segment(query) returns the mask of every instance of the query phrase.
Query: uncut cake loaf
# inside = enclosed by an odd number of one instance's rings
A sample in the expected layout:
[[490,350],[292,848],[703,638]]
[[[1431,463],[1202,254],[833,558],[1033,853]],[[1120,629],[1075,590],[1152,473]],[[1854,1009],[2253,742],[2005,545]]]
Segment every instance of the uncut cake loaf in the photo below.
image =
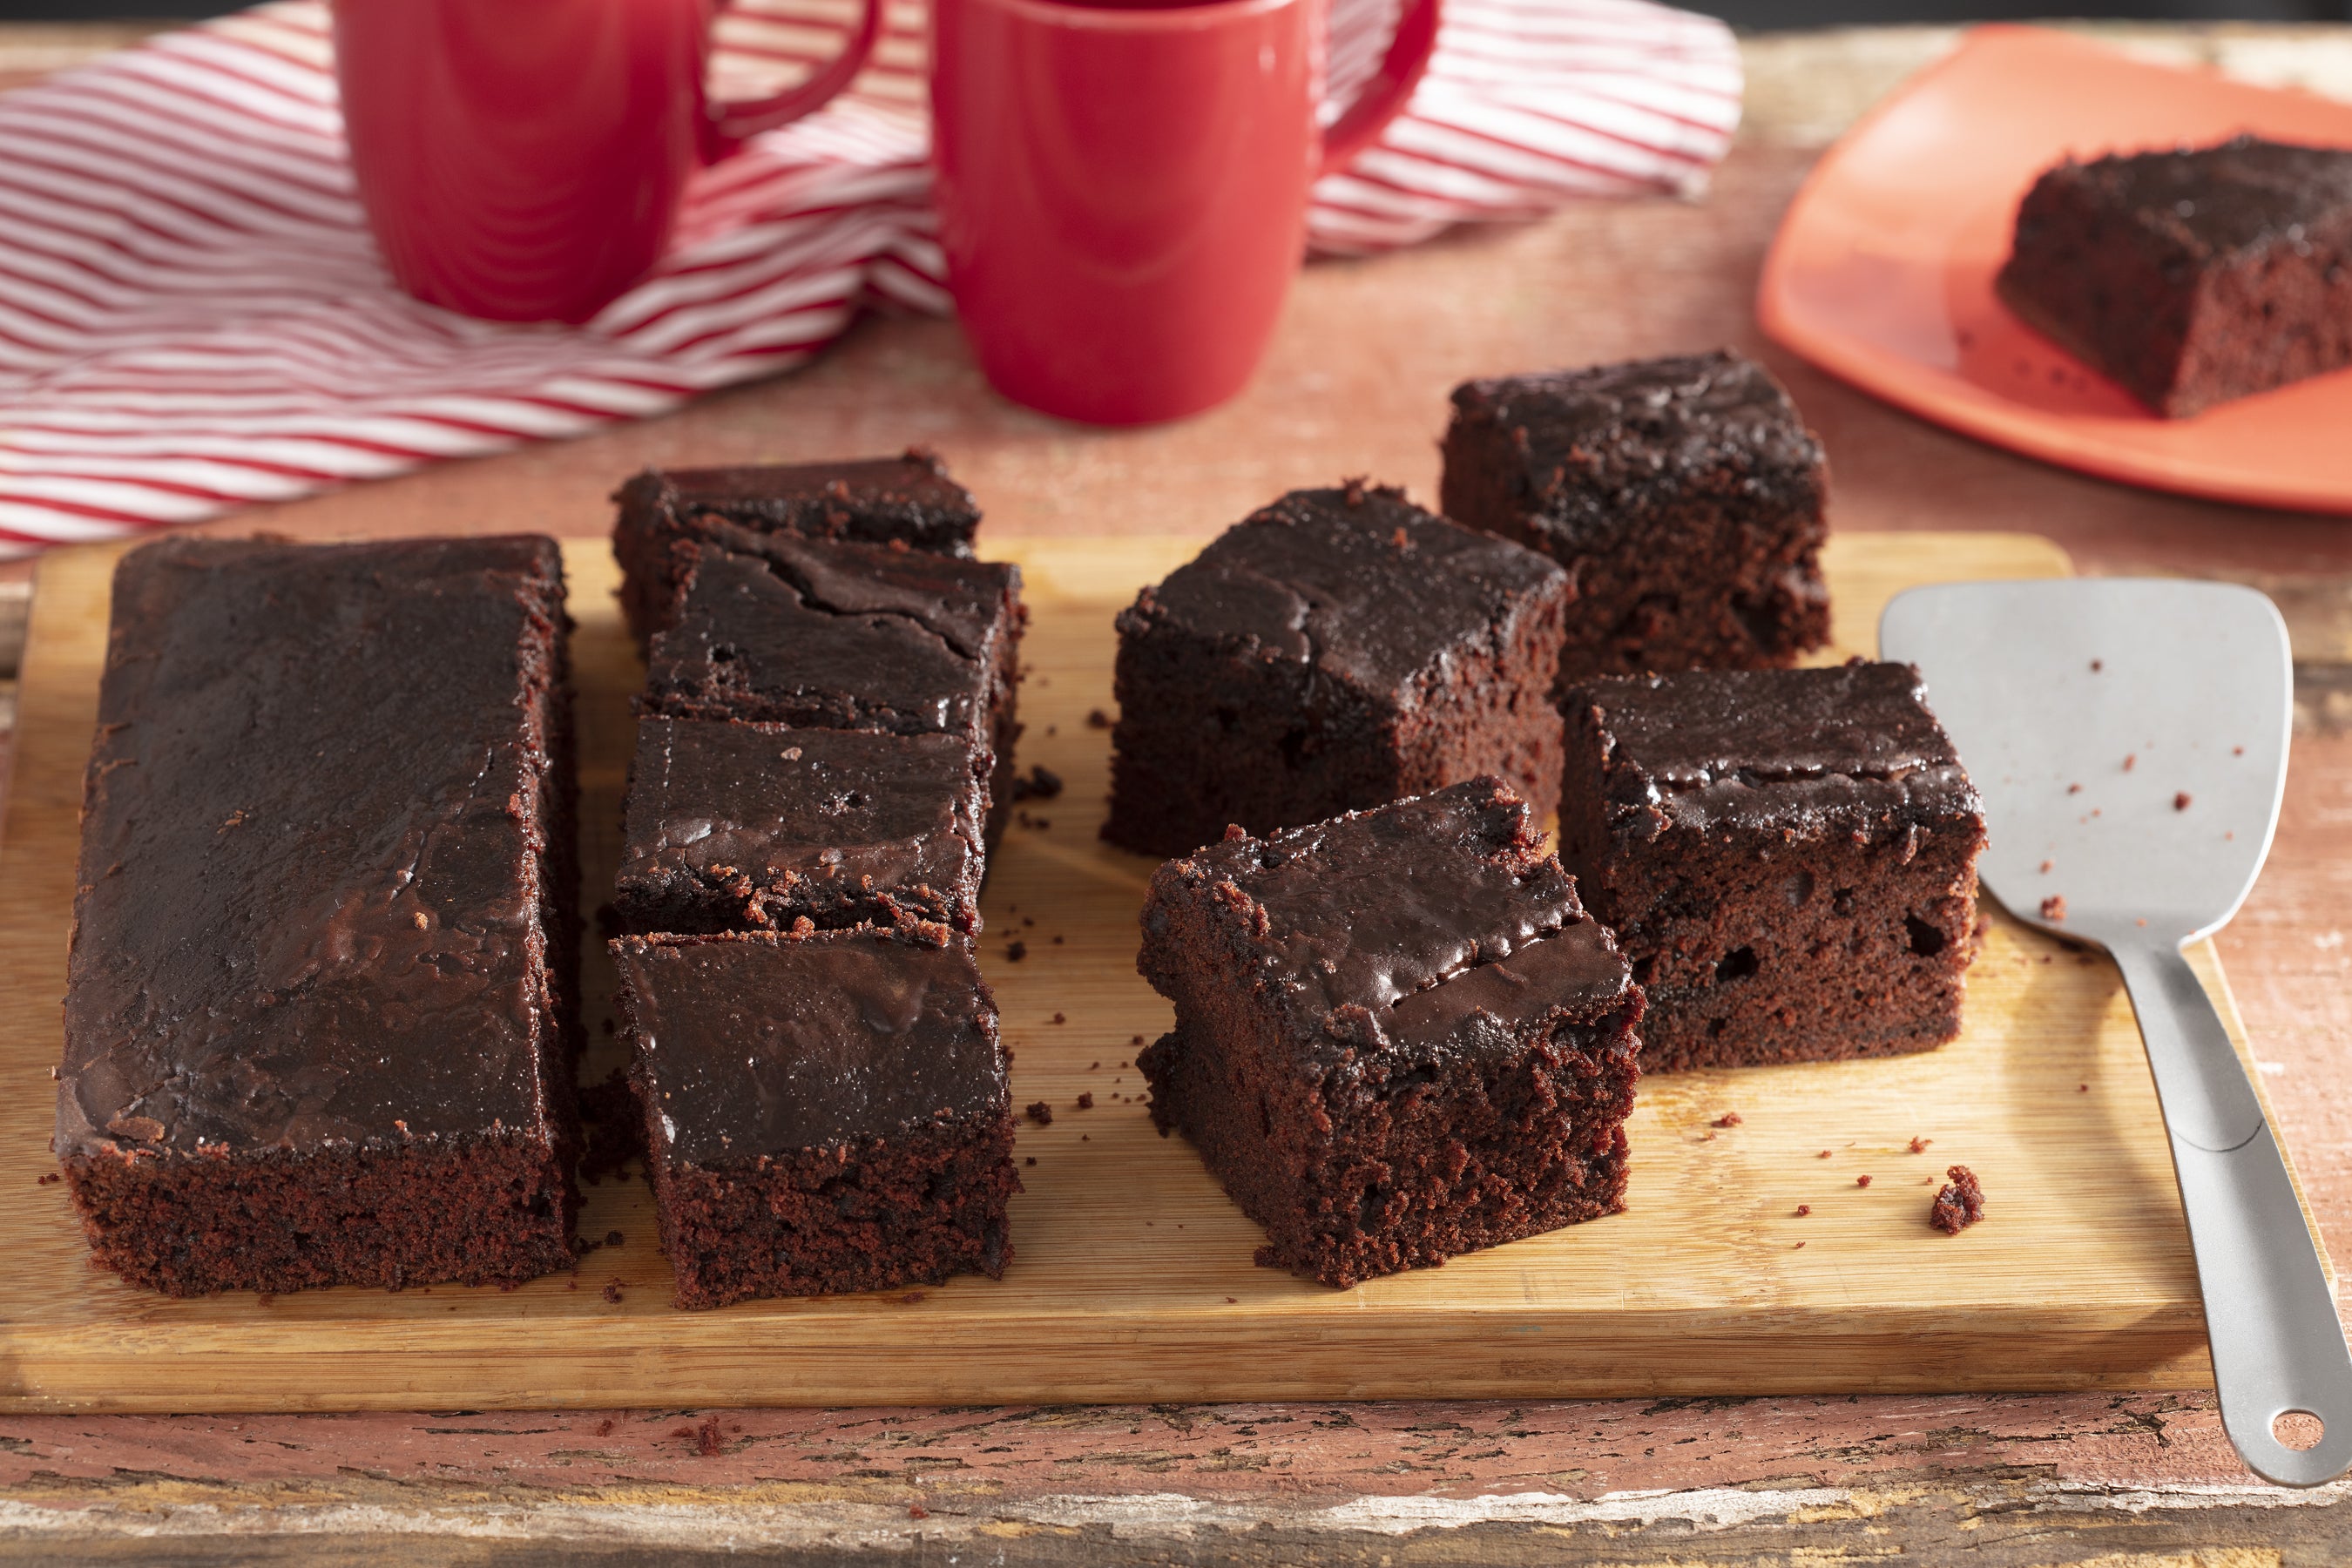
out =
[[621,595],[625,620],[642,644],[667,623],[681,569],[675,549],[679,543],[709,537],[713,525],[727,524],[756,533],[782,531],[820,539],[889,543],[969,558],[981,514],[971,496],[950,478],[942,459],[927,450],[910,449],[899,458],[792,465],[642,471],[618,489],[614,546],[625,576]]
[[967,938],[867,929],[793,933],[617,939],[611,945],[622,983],[619,1008],[635,1052],[632,1073],[647,1118],[649,1168],[678,1306],[706,1309],[741,1300],[937,1284],[961,1271],[1000,1277],[1011,1256],[1006,1205],[1021,1186],[1012,1163],[1013,1130],[1007,1069],[993,997],[980,975]]
[[84,806],[54,1143],[97,1260],[131,1282],[177,1295],[353,1284],[512,1283],[571,1265],[578,927],[564,584],[552,540],[509,536],[327,545],[171,539],[132,552],[120,563]]
[[1164,857],[1214,842],[1231,823],[1258,833],[1309,823],[1491,773],[1509,781],[1544,818],[1555,794],[1559,721],[1551,702],[1569,579],[1544,556],[1423,511],[1399,490],[1360,484],[1292,492],[1232,528],[1118,616],[1112,795],[1102,837],[1128,849]]
[[2063,161],[2041,174],[2019,205],[2011,253],[1995,279],[1999,296],[2027,323],[2104,374],[2159,415],[2185,418],[2220,403],[2352,364],[2352,150],[2288,144],[2242,136],[2217,145]]
[[1785,671],[1713,671],[1594,679],[1569,691],[1559,851],[1590,910],[1614,931],[1648,997],[1643,1063],[1648,1072],[1880,1056],[1932,1048],[1958,1035],[1967,969],[1976,950],[1976,860],[1986,840],[1981,803],[1910,665],[1855,662],[1841,667]]
[[1785,667],[1828,638],[1828,595],[1820,566],[1827,480],[1822,448],[1783,389],[1760,364],[1723,351],[1467,382],[1454,390],[1441,492],[1446,516],[1549,553],[1572,579],[1560,663],[1564,681],[1599,673],[1693,668]]
[[1342,1287],[1621,1210],[1627,1174],[1623,1122],[1633,1105],[1643,997],[1610,934],[1580,908],[1574,885],[1531,830],[1526,805],[1497,780],[1484,777],[1401,803],[1256,838],[1240,833],[1160,868],[1144,907],[1139,971],[1175,1005],[1175,1028],[1139,1055],[1160,1131],[1181,1130],[1238,1205],[1267,1233],[1257,1260]]

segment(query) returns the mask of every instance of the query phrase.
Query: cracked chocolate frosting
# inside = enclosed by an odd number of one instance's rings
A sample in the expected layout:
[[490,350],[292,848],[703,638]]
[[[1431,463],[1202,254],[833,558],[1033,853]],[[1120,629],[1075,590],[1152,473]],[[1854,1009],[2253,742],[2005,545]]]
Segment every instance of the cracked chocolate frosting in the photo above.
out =
[[1240,916],[1245,963],[1285,1005],[1334,1020],[1318,1033],[1329,1048],[1363,1043],[1368,1025],[1380,1043],[1416,1052],[1502,1037],[1474,1026],[1480,1014],[1508,1026],[1533,1020],[1555,1006],[1587,1013],[1605,1007],[1631,988],[1631,972],[1608,932],[1585,914],[1571,879],[1528,829],[1524,805],[1496,780],[1484,777],[1397,804],[1256,838],[1233,837],[1163,867],[1159,875],[1208,892]]
[[1530,589],[1561,574],[1556,563],[1518,545],[1456,524],[1412,504],[1396,489],[1359,486],[1293,491],[1230,529],[1121,616],[1178,624],[1223,646],[1241,647],[1267,661],[1296,664],[1374,691],[1410,698],[1409,683],[1435,666],[1505,639]]
[[1570,371],[1470,381],[1456,388],[1452,398],[1459,420],[1492,424],[1508,432],[1516,458],[1513,477],[1524,504],[1540,516],[1544,532],[1562,548],[1593,547],[1623,532],[1627,516],[1675,501],[1698,475],[1742,475],[1748,489],[1811,497],[1817,486],[1822,451],[1785,391],[1763,366],[1735,353],[1717,352],[1606,364]]
[[620,938],[611,945],[623,982],[623,1006],[635,1046],[639,1090],[656,1117],[668,1159],[698,1165],[722,1165],[878,1138],[930,1121],[1009,1113],[1010,1095],[994,1003],[962,938],[938,946],[866,930],[684,938]]
[[988,747],[992,694],[1003,681],[1017,618],[1018,568],[885,546],[812,540],[714,524],[704,542],[680,547],[687,567],[669,626],[655,637],[649,656],[646,711],[679,717],[730,718],[815,727],[965,735]]
[[640,721],[626,803],[619,889],[625,914],[636,900],[660,910],[667,888],[679,881],[728,893],[750,924],[789,924],[767,912],[771,904],[833,926],[869,916],[874,894],[892,895],[931,920],[950,920],[976,902],[982,863],[981,789],[971,743],[962,738],[649,717]]
[[572,891],[544,887],[562,686],[562,582],[552,541],[514,537],[319,546],[173,538],[131,552],[120,564],[85,799],[54,1149],[60,1155],[322,1150],[503,1132],[551,1137],[548,1040],[561,1028],[549,969],[550,900]]
[[937,455],[918,449],[896,458],[801,465],[646,470],[625,485],[617,497],[625,510],[659,511],[673,529],[692,536],[711,524],[733,523],[765,531],[784,531],[821,539],[850,539],[886,544],[894,538],[940,552],[969,557],[980,514],[971,494],[950,478]]
[[1696,671],[1671,675],[1597,678],[1569,692],[1564,704],[1573,721],[1597,729],[1605,768],[1604,790],[1612,823],[1652,837],[1670,827],[1786,828],[1807,836],[1826,832],[1858,816],[1980,816],[1981,805],[1954,748],[1930,710],[1917,670],[1907,664],[1856,662],[1803,670]]
[[817,539],[904,546],[968,558],[981,515],[971,495],[950,479],[937,454],[912,448],[899,458],[809,464],[642,471],[621,486],[613,538],[615,555],[625,573],[621,598],[629,626],[641,644],[669,623],[684,563],[682,543],[711,538],[731,528],[756,535],[782,532]]

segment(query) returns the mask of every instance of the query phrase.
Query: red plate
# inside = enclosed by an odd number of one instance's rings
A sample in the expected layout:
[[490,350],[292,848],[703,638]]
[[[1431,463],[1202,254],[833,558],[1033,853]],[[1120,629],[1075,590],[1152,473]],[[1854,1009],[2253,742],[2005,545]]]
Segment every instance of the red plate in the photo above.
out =
[[1758,303],[1759,322],[1771,338],[1832,374],[1921,416],[2052,463],[2153,488],[2265,506],[2352,513],[2352,371],[2335,374],[2228,404],[2189,420],[2165,420],[2018,321],[1993,296],[1991,279],[2007,253],[2017,203],[2037,174],[2059,158],[2214,142],[2240,132],[2352,148],[2352,104],[2139,61],[2056,31],[1990,26],[1973,31],[1957,52],[1882,104],[1824,155],[1791,205],[1764,266]]

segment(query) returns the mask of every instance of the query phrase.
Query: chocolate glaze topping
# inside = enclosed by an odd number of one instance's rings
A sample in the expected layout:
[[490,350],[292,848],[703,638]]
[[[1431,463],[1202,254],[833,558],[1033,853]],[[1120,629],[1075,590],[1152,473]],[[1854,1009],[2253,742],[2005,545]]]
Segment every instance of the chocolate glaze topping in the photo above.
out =
[[1626,991],[1631,974],[1608,932],[1586,916],[1570,879],[1528,828],[1525,805],[1496,780],[1484,777],[1411,800],[1256,839],[1233,837],[1171,865],[1177,874],[1212,887],[1227,883],[1264,918],[1255,946],[1263,955],[1261,984],[1276,988],[1288,1005],[1327,1014],[1352,1008],[1368,1016],[1387,1042],[1423,1048],[1447,1044],[1481,1010],[1514,1024],[1556,1006],[1598,1008]]
[[1420,1056],[1451,1042],[1482,1015],[1509,1028],[1530,1021],[1561,1005],[1580,1010],[1611,1003],[1624,994],[1631,974],[1606,928],[1587,918],[1564,927],[1555,934],[1536,933],[1507,956],[1460,973],[1450,979],[1400,999],[1393,1006],[1386,1029],[1400,1044]]
[[321,546],[173,538],[132,552],[118,569],[97,736],[88,775],[55,1147],[58,1153],[304,1151],[492,1132],[550,1133],[541,1047],[556,1026],[540,876],[551,748],[541,695],[562,680],[561,565],[551,540],[515,537]]
[[702,543],[680,547],[688,566],[670,626],[655,637],[649,657],[646,710],[688,717],[721,716],[814,726],[985,736],[995,660],[1011,628],[1019,569],[880,546],[761,534],[722,524]]
[[949,478],[936,454],[912,449],[900,458],[793,466],[760,466],[648,471],[633,480],[681,518],[751,525],[761,532],[783,530],[817,538],[842,538],[881,543],[897,537],[924,548],[968,557],[980,513],[970,493]]
[[1703,828],[1717,824],[1818,826],[1829,814],[1859,808],[1979,814],[1981,806],[1951,743],[1928,710],[1917,671],[1910,665],[1856,661],[1840,667],[1789,671],[1696,671],[1673,675],[1596,678],[1569,692],[1566,704],[1600,728],[1612,815],[1644,815],[1661,833],[1670,823]]
[[962,938],[939,947],[866,930],[694,938],[620,938],[611,945],[624,984],[624,1005],[637,1048],[641,1090],[659,1115],[670,1159],[708,1167],[883,1136],[936,1120],[1009,1113],[1009,1093],[993,1001]]
[[1379,691],[1401,688],[1434,662],[1459,657],[1468,637],[1484,646],[1506,634],[1505,626],[1530,586],[1559,576],[1559,568],[1544,556],[1424,511],[1394,489],[1357,487],[1293,491],[1229,530],[1154,589],[1148,589],[1128,615],[1169,619],[1265,659],[1310,665]]
[[1734,353],[1717,353],[1652,359],[1562,372],[1469,381],[1454,389],[1453,402],[1460,417],[1491,421],[1509,431],[1525,461],[1518,481],[1528,509],[1546,514],[1547,529],[1567,548],[1612,539],[1625,529],[1624,516],[1643,513],[1680,491],[1693,473],[1726,471],[1782,477],[1782,482],[1811,485],[1822,451],[1783,388],[1761,365]]
[[894,734],[649,717],[641,721],[627,800],[622,878],[685,874],[716,879],[738,873],[761,882],[801,881],[853,891],[864,881],[883,889],[922,884],[946,891],[961,886],[982,851],[971,744],[961,736]]
[[2081,184],[2099,204],[2128,212],[2149,235],[2200,263],[2242,251],[2321,240],[2341,243],[2352,228],[2352,151],[2276,142],[2242,136],[2213,146],[2110,156],[2085,163],[2064,163],[2044,174],[2043,180]]

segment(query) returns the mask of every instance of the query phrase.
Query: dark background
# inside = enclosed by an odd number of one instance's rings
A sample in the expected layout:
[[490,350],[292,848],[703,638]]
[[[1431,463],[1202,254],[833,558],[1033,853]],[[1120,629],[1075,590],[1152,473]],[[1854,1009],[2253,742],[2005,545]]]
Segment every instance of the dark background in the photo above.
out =
[[[2045,0],[2040,5],[2002,0],[1678,0],[1687,7],[1718,16],[1745,30],[1901,23],[2010,19],[2059,16],[2108,18],[2289,20],[2352,20],[2352,0]],[[84,20],[199,16],[236,8],[218,0],[0,0],[0,20]]]

